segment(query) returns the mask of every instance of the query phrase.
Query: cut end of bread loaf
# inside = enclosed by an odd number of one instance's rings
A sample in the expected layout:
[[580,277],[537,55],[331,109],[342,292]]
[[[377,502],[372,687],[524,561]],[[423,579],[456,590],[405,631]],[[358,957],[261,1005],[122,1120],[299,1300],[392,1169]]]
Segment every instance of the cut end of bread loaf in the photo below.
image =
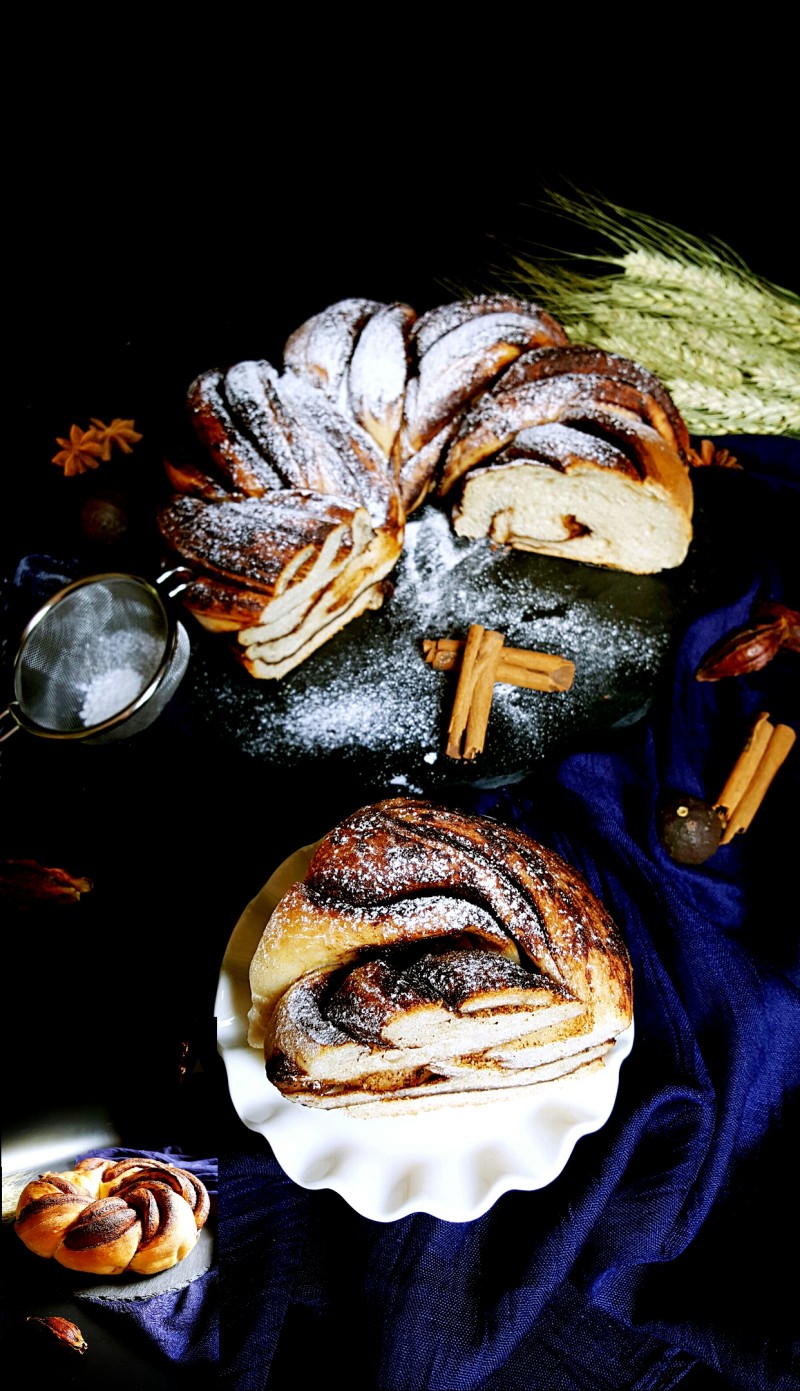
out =
[[452,516],[456,534],[473,539],[484,537],[496,544],[637,574],[655,573],[682,565],[692,540],[692,493],[684,463],[653,429],[628,423],[620,432],[625,444],[635,440],[635,450],[568,426],[553,424],[525,429],[489,463],[466,473]]
[[456,534],[473,539],[486,538],[499,545],[638,574],[656,573],[683,564],[693,535],[687,515],[675,509],[661,485],[648,481],[639,481],[619,476],[612,479],[591,463],[577,463],[568,475],[519,461],[502,469],[482,469],[468,475],[460,502],[452,514]]

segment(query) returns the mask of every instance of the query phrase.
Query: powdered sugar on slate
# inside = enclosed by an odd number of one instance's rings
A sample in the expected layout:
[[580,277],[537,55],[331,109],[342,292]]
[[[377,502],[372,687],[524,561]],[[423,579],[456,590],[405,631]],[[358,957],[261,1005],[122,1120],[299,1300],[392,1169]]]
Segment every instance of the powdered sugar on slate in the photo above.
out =
[[[255,682],[239,669],[222,640],[202,633],[195,639],[186,692],[201,716],[242,751],[281,769],[303,770],[315,779],[323,775],[327,760],[361,780],[365,796],[390,787],[425,794],[444,784],[464,782],[492,785],[518,777],[556,748],[569,748],[593,729],[631,721],[645,710],[671,635],[674,591],[669,579],[658,576],[633,576],[505,549],[455,536],[448,512],[428,502],[408,520],[403,552],[391,577],[395,587],[381,609],[356,620],[280,682]],[[507,644],[561,655],[575,663],[575,680],[570,692],[543,693],[498,683],[495,688],[484,753],[471,764],[446,758],[444,748],[456,677],[426,665],[422,645],[424,637],[463,637],[472,622],[503,631]]]

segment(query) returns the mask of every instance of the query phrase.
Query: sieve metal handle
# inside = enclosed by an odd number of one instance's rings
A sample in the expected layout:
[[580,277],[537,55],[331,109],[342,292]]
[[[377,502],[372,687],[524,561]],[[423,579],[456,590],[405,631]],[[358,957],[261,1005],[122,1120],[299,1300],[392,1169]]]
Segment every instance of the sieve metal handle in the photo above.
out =
[[193,573],[187,566],[178,566],[164,572],[156,578],[155,585],[159,587],[170,582],[179,576],[187,577],[179,582],[175,587],[166,591],[168,599],[173,599],[185,591],[194,577]]
[[14,716],[12,706],[7,706],[0,714],[0,725],[7,715],[10,717],[12,722],[11,727],[4,732],[0,734],[0,743],[4,742],[19,730],[20,726]]

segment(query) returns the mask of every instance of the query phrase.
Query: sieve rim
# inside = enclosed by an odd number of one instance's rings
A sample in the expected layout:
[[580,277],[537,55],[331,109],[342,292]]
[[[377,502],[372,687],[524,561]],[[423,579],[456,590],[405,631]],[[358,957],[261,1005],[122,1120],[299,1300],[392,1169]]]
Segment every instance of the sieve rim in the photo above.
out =
[[17,678],[24,660],[25,650],[35,630],[54,608],[70,594],[88,585],[100,582],[111,583],[119,581],[138,586],[147,591],[157,607],[164,615],[166,626],[166,638],[163,656],[150,682],[135,699],[103,721],[75,730],[64,731],[51,729],[40,724],[28,714],[19,699],[10,701],[6,709],[16,724],[35,735],[56,740],[78,741],[93,737],[127,721],[155,695],[166,675],[174,656],[178,639],[178,626],[176,616],[164,603],[156,585],[140,575],[117,571],[109,571],[82,577],[59,589],[31,616],[22,632],[14,662],[12,676],[15,696],[18,692]]

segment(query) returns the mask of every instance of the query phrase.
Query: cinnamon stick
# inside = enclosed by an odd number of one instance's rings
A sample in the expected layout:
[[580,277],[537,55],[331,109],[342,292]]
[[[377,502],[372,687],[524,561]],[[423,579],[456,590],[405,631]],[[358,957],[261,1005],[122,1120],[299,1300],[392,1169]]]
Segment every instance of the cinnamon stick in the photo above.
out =
[[796,739],[796,732],[789,726],[781,724],[772,726],[767,719],[764,723],[768,728],[768,740],[748,784],[727,818],[720,844],[727,844],[734,836],[747,830],[773,780],[789,753]]
[[437,670],[448,671],[453,669],[457,666],[460,653],[463,649],[464,641],[460,639],[435,638],[425,638],[423,642],[423,653],[426,662]]
[[461,755],[462,742],[474,690],[475,679],[474,672],[475,664],[484,630],[481,625],[472,625],[464,645],[459,676],[448,731],[447,755],[458,759]]
[[504,648],[498,663],[497,680],[522,687],[546,691],[565,691],[570,689],[574,680],[575,664],[559,655],[536,652],[524,649]]
[[714,805],[726,824],[748,787],[754,775],[769,742],[773,727],[770,721],[768,712],[760,712],[752,726],[745,743]]
[[463,649],[458,682],[448,729],[447,755],[453,758],[473,758],[483,749],[491,704],[498,657],[504,643],[503,635],[493,630],[485,630],[482,625],[476,624],[470,627]]
[[483,750],[493,695],[498,659],[504,644],[504,634],[488,629],[483,635],[475,666],[475,683],[464,738],[463,758],[470,761]]
[[[575,664],[562,656],[540,652],[531,649],[517,648],[503,646],[499,657],[495,679],[506,684],[544,691],[567,691],[574,681]],[[426,662],[437,670],[450,671],[457,668],[464,645],[464,639],[437,638],[423,640],[423,651]]]

